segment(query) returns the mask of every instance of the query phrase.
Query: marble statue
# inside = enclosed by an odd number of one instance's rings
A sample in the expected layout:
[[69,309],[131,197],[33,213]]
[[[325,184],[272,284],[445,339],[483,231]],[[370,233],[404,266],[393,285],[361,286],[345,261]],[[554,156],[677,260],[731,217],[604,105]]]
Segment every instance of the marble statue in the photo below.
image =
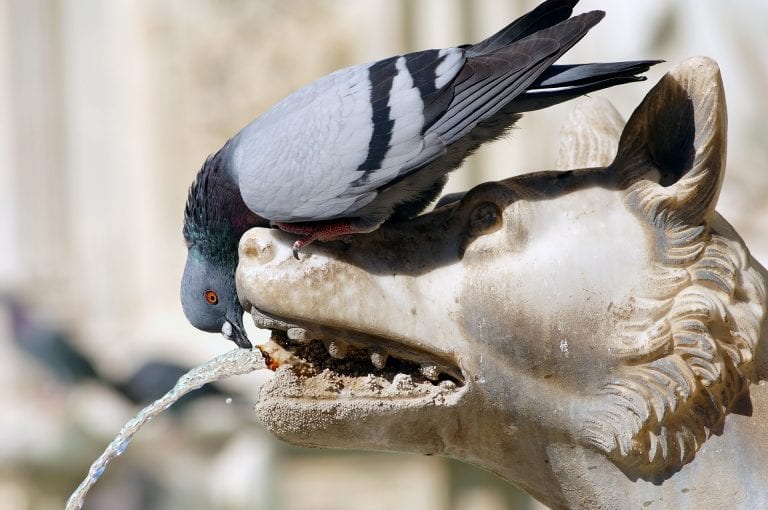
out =
[[419,217],[341,242],[312,244],[297,262],[291,254],[291,236],[277,230],[253,229],[242,236],[237,280],[240,296],[258,326],[274,330],[267,349],[277,376],[261,391],[256,413],[268,429],[285,441],[304,446],[387,450],[448,456],[480,466],[517,485],[551,508],[768,508],[768,386],[768,339],[766,335],[766,273],[731,226],[715,210],[725,170],[727,117],[724,93],[717,64],[706,58],[692,58],[673,68],[647,96],[626,124],[607,101],[588,100],[572,117],[563,137],[558,167],[570,170],[534,173],[483,184]]

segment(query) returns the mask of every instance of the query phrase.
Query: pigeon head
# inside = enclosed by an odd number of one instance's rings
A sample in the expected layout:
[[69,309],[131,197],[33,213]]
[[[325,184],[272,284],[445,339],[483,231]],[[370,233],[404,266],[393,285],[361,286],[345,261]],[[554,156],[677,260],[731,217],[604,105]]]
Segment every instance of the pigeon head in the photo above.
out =
[[182,279],[181,292],[182,307],[186,317],[193,326],[206,332],[219,332],[242,348],[252,348],[251,344],[244,331],[242,319],[244,311],[238,299],[234,279],[234,267],[223,267],[208,260],[193,247],[188,253],[187,261]]
[[193,326],[206,332],[219,332],[242,348],[252,347],[244,331],[242,319],[244,311],[238,299],[235,283],[235,272],[237,265],[239,238],[247,229],[257,226],[269,226],[267,222],[248,209],[240,194],[236,178],[230,167],[230,144],[228,143],[219,152],[208,158],[190,188],[184,215],[184,236],[188,250],[187,260],[181,283],[181,302],[186,317]]

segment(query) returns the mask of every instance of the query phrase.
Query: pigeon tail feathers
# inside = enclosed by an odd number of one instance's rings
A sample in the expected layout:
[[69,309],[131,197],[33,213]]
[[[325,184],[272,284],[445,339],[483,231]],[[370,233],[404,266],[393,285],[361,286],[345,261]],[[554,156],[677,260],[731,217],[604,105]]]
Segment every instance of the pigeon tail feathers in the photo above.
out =
[[492,52],[509,45],[514,42],[569,19],[578,0],[548,0],[481,42],[465,46],[468,56],[479,55]]
[[661,60],[643,60],[635,61],[608,63],[598,63],[567,65],[552,65],[524,93],[519,96],[503,110],[505,114],[522,113],[545,108],[601,89],[632,82],[645,81],[647,77],[638,75],[647,72],[651,66],[664,62]]

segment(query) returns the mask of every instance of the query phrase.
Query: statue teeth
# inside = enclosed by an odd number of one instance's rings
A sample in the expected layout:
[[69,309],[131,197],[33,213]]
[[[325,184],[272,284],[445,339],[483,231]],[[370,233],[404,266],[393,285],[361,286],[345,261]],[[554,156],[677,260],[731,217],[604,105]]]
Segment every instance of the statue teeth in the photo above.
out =
[[456,385],[453,381],[449,380],[444,380],[439,383],[439,387],[445,390],[447,390],[451,391],[456,389]]
[[439,377],[440,373],[439,367],[434,363],[426,362],[421,364],[420,368],[420,372],[423,377],[432,381],[436,381]]
[[399,373],[394,376],[392,382],[392,386],[397,390],[401,391],[412,390],[415,386],[415,385],[410,374]]
[[337,340],[333,340],[327,343],[327,349],[330,356],[336,359],[343,359],[346,357],[348,349],[348,345],[344,343]]
[[388,356],[386,352],[378,348],[369,349],[371,363],[373,364],[376,369],[381,370],[383,369],[386,363]]
[[287,330],[287,335],[290,340],[301,343],[309,343],[312,339],[306,329],[294,327]]

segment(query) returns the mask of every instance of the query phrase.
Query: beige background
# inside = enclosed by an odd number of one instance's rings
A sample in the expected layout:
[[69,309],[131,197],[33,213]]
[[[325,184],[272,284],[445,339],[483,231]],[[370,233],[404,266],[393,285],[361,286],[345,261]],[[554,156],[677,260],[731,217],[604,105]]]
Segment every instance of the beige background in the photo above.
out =
[[[42,324],[65,330],[102,371],[115,379],[128,376],[147,359],[170,359],[192,366],[232,347],[219,337],[200,333],[186,323],[178,302],[178,284],[185,255],[180,229],[186,190],[204,159],[245,123],[296,88],[337,68],[412,50],[481,40],[538,2],[517,0],[326,0],[4,0],[0,2],[0,247],[0,292],[22,297]],[[216,400],[201,403],[180,417],[167,417],[152,423],[97,485],[92,508],[223,508],[338,509],[419,508],[455,510],[535,507],[489,474],[440,459],[379,454],[307,451],[285,447],[255,424],[249,410],[263,373],[232,381],[233,405]],[[730,113],[729,164],[719,209],[745,238],[758,260],[768,262],[768,74],[768,3],[745,0],[648,0],[637,2],[582,0],[577,11],[605,8],[609,15],[563,61],[576,62],[661,58],[673,63],[691,55],[710,55],[721,64]],[[98,383],[62,388],[46,370],[12,346],[4,315],[0,316],[0,508],[58,508],[97,454],[135,409]],[[526,116],[512,136],[485,148],[451,178],[449,192],[483,181],[553,166],[559,126],[570,108],[568,104]],[[661,64],[647,82],[601,92],[626,116],[669,65]]]

